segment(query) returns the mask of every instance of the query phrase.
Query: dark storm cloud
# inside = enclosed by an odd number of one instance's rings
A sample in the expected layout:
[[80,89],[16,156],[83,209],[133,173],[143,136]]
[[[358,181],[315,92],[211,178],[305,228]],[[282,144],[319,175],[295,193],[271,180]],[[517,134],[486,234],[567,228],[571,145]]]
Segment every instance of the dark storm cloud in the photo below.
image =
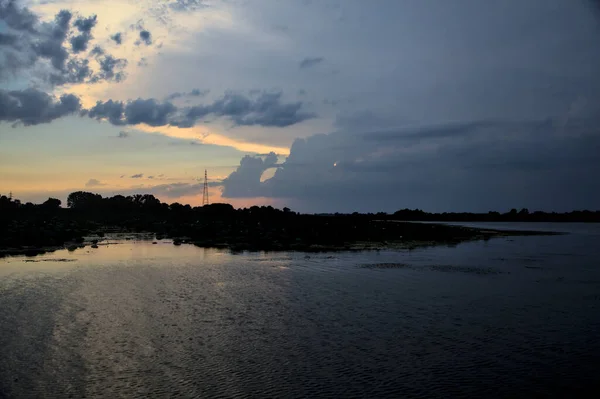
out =
[[[95,15],[88,17],[79,17],[71,24],[73,16],[70,11],[62,10],[57,13],[52,21],[48,22],[40,21],[38,17],[26,8],[18,7],[15,1],[1,1],[0,6],[0,21],[4,22],[8,28],[8,32],[2,34],[0,41],[3,52],[0,62],[0,79],[6,79],[30,73],[33,68],[33,78],[40,78],[53,85],[60,85],[68,83],[93,83],[103,80],[120,80],[125,76],[120,72],[107,73],[103,68],[102,60],[98,57],[102,54],[93,50],[89,55],[91,59],[76,56],[88,49],[90,43],[93,38],[92,31],[97,24],[97,19]],[[34,69],[38,61],[48,60],[53,68],[40,68]],[[96,75],[90,62],[96,60],[102,70]],[[114,68],[124,68],[126,62],[115,63]],[[71,52],[67,47],[69,43]]]
[[96,105],[86,112],[88,116],[95,119],[107,119],[112,125],[131,125],[143,123],[153,126],[162,126],[167,125],[169,116],[176,111],[176,107],[170,103],[160,103],[153,99],[137,99],[126,103],[110,100],[104,102],[98,101]]
[[[209,116],[229,118],[237,125],[283,126],[294,125],[315,115],[299,111],[303,103],[281,103],[281,93],[265,93],[255,99],[251,100],[244,96],[235,94],[227,94],[222,98],[208,105],[179,108],[169,101],[161,102],[155,99],[138,99],[125,102],[111,100],[99,101],[92,108],[81,110],[80,115],[99,120],[107,120],[115,126],[145,124],[152,126],[166,126],[191,127],[199,120]],[[4,107],[1,120],[10,121],[20,121],[26,125],[48,122],[65,115],[79,111],[81,107],[79,98],[73,95],[63,95],[57,104],[50,95],[35,89],[29,89],[22,91],[2,91],[2,103]],[[68,76],[71,81],[81,81],[91,74],[84,59],[81,64],[73,64]],[[66,75],[58,75],[56,79],[62,78]]]
[[276,165],[278,159],[276,154],[272,152],[265,157],[249,156],[248,155],[241,159],[239,167],[226,178],[223,182],[223,197],[254,197],[261,196],[261,186],[260,179],[264,171]]
[[252,126],[256,125],[268,127],[283,127],[290,126],[315,117],[315,114],[301,111],[303,102],[281,103],[282,92],[272,93],[264,92],[257,97],[252,99],[240,94],[228,93],[222,98],[209,105],[194,106],[183,110],[183,117],[171,124],[183,127],[192,126],[197,121],[212,114],[218,117],[226,117],[232,120],[237,126]]
[[147,45],[151,45],[152,43],[152,37],[150,32],[146,30],[143,30],[139,32],[140,44],[143,43],[144,43]]
[[194,89],[189,92],[177,92],[173,93],[166,97],[166,100],[171,100],[184,97],[203,97],[210,93],[210,89],[207,89],[201,90],[197,88],[195,89]]
[[[363,139],[367,141],[375,141],[379,143],[387,142],[406,143],[419,143],[425,140],[449,138],[460,139],[476,134],[482,128],[495,126],[498,122],[488,121],[478,121],[469,123],[449,123],[423,127],[423,126],[367,133],[363,135]],[[509,123],[503,122],[502,125],[508,127]]]
[[50,122],[58,118],[66,116],[75,113],[80,110],[81,106],[79,98],[71,94],[64,94],[58,100],[44,92],[31,88],[24,90],[17,90],[9,91],[0,89],[0,121],[21,123],[26,126]]
[[123,102],[109,100],[105,102],[98,101],[96,105],[83,113],[86,114],[91,118],[98,119],[107,119],[111,124],[116,125],[126,125],[125,121],[122,120],[122,116],[124,111],[125,106]]
[[18,37],[17,35],[9,34],[5,34],[0,32],[0,46],[14,46],[16,45],[18,41]]
[[17,1],[13,0],[2,0],[0,3],[0,20],[2,20],[11,28],[18,31],[26,31],[32,33],[36,33],[35,27],[38,21],[38,17],[26,8],[17,7]]
[[240,94],[227,93],[225,96],[211,104],[179,108],[168,101],[163,102],[153,99],[139,99],[130,101],[126,103],[109,100],[105,102],[99,102],[88,112],[88,116],[97,119],[108,119],[112,124],[123,125],[144,123],[153,126],[161,126],[168,125],[182,127],[191,127],[199,120],[209,116],[229,118],[237,125],[244,126],[250,126],[254,125],[283,127],[292,125],[313,117],[312,113],[301,112],[302,102],[286,103],[281,102],[281,93],[264,93],[254,100]]
[[308,68],[312,67],[324,61],[324,57],[308,57],[310,58],[306,58],[301,61],[300,60],[299,66],[301,69]]
[[174,113],[177,109],[174,105],[168,102],[162,103],[157,102],[155,99],[138,99],[128,103],[124,110],[124,114],[127,124],[146,124],[152,126],[162,126],[167,125],[169,116]]
[[110,39],[114,41],[117,45],[121,45],[122,43],[122,33],[120,32],[118,32],[113,35],[110,36]]
[[236,171],[223,181],[223,197],[268,197],[285,198],[300,209],[328,211],[379,210],[391,211],[406,207],[439,211],[460,210],[473,211],[504,210],[513,207],[552,210],[570,210],[574,208],[596,208],[600,200],[600,190],[594,182],[600,172],[598,120],[573,120],[567,122],[566,127],[552,120],[520,122],[477,122],[408,128],[394,131],[367,133],[339,132],[295,140],[286,161],[280,165],[272,178],[261,183],[260,176],[268,167],[261,158],[244,157]]

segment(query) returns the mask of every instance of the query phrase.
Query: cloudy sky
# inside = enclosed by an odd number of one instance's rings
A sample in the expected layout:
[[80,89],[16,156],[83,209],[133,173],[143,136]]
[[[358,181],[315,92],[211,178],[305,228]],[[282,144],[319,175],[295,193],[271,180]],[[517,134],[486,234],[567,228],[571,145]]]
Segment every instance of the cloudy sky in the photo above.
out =
[[107,195],[151,192],[164,201],[200,204],[204,169],[209,169],[211,202],[228,202],[238,206],[269,204],[308,212],[391,211],[406,207],[437,211],[484,211],[526,207],[543,210],[600,209],[600,6],[595,0],[370,0],[18,0],[0,0],[0,194],[12,191],[18,199],[37,202],[81,189]]

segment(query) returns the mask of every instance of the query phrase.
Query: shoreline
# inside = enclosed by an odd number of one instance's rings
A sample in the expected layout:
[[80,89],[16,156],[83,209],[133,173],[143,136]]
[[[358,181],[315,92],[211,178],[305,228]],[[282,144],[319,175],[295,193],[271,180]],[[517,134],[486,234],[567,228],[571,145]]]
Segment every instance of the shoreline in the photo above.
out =
[[[0,258],[18,256],[33,257],[61,250],[73,251],[87,247],[96,248],[107,240],[142,240],[153,241],[165,239],[171,239],[173,245],[185,244],[205,248],[227,249],[233,253],[248,252],[353,252],[387,250],[410,250],[427,247],[440,246],[455,246],[464,242],[485,241],[494,238],[517,236],[534,236],[563,235],[568,233],[558,232],[523,230],[507,230],[467,227],[459,225],[448,225],[441,223],[400,222],[405,227],[429,226],[453,231],[455,235],[441,239],[435,237],[416,239],[402,239],[374,240],[357,240],[336,244],[324,242],[280,242],[276,240],[258,242],[251,242],[241,237],[204,239],[145,231],[137,231],[111,227],[106,227],[74,240],[69,240],[60,245],[37,246],[29,245],[0,248]],[[393,221],[372,221],[379,224]]]

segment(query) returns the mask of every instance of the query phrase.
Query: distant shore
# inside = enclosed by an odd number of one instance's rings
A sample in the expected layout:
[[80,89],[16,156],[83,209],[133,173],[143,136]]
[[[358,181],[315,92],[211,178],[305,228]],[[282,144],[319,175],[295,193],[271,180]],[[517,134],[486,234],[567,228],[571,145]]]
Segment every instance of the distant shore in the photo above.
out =
[[360,239],[334,243],[329,240],[317,241],[309,241],[298,237],[291,241],[281,241],[269,233],[265,234],[266,239],[257,241],[246,236],[218,236],[211,238],[203,238],[148,232],[142,232],[106,226],[95,231],[80,231],[83,235],[58,245],[46,245],[34,246],[24,242],[23,245],[11,247],[0,247],[0,257],[11,256],[35,256],[60,250],[74,251],[86,247],[97,248],[107,242],[132,239],[153,241],[168,239],[175,245],[187,244],[201,247],[227,249],[233,252],[254,251],[281,251],[320,252],[390,250],[408,250],[439,245],[454,246],[467,241],[487,240],[498,237],[541,235],[555,235],[563,233],[553,232],[483,229],[432,223],[386,221],[370,221],[381,232],[390,229],[390,225],[402,230],[404,235],[399,236],[386,235],[388,239],[368,240]]
[[60,199],[50,198],[42,204],[23,203],[5,196],[0,196],[0,256],[15,255],[34,255],[63,248],[75,250],[79,247],[97,245],[107,233],[145,233],[157,238],[170,238],[176,246],[185,243],[205,247],[225,248],[235,251],[346,251],[391,248],[406,249],[435,245],[454,245],[464,241],[485,240],[500,236],[555,234],[546,232],[473,228],[440,223],[445,222],[541,221],[545,220],[576,221],[600,221],[600,212],[578,211],[566,214],[530,212],[526,209],[514,209],[507,213],[490,212],[486,214],[453,213],[435,214],[405,209],[394,213],[310,214],[296,213],[287,208],[279,209],[268,206],[235,209],[229,204],[214,204],[197,207],[177,203],[167,204],[148,194],[141,195],[104,197],[91,192],[72,192],[67,199],[67,208],[63,208]]

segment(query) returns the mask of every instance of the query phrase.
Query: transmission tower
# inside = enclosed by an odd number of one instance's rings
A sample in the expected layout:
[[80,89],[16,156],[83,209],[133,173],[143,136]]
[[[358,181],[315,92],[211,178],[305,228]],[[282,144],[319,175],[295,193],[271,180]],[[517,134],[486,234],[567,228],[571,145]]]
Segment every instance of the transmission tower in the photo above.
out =
[[202,206],[207,205],[209,204],[209,200],[208,185],[207,171],[205,169],[204,184],[203,189],[203,193]]

